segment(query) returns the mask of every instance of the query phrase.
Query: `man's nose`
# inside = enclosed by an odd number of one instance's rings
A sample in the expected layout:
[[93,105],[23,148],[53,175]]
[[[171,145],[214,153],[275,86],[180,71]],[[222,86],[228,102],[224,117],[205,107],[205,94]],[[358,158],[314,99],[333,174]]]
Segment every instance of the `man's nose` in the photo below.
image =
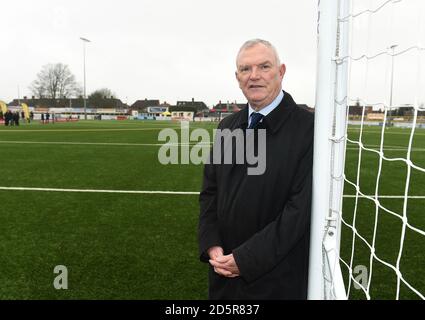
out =
[[255,80],[259,78],[260,75],[257,68],[255,67],[253,67],[251,72],[250,77],[251,80]]

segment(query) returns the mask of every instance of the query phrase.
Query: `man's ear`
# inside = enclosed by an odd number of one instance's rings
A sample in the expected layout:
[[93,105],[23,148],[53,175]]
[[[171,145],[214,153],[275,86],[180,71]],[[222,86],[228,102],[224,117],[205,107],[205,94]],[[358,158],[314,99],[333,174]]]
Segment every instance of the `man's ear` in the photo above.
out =
[[239,72],[235,71],[235,76],[239,86],[240,88],[241,86],[239,78],[238,73]]
[[279,74],[281,78],[282,80],[286,72],[286,66],[285,64],[281,64],[281,66],[279,68]]

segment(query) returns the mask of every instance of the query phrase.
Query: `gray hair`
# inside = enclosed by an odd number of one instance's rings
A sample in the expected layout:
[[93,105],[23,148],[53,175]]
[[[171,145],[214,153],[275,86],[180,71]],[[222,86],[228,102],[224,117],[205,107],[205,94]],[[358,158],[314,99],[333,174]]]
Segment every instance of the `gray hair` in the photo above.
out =
[[238,52],[236,59],[236,65],[240,54],[243,50],[253,47],[259,44],[261,44],[271,49],[273,52],[276,58],[277,65],[280,65],[280,59],[276,49],[269,41],[256,38],[258,39],[252,39],[245,42],[241,47]]

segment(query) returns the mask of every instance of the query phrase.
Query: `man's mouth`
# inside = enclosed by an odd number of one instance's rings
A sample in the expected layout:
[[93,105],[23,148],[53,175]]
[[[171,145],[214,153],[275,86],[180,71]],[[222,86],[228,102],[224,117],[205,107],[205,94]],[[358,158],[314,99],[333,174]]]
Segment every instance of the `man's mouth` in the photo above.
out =
[[249,89],[255,89],[262,88],[265,86],[257,85],[251,85],[250,84]]

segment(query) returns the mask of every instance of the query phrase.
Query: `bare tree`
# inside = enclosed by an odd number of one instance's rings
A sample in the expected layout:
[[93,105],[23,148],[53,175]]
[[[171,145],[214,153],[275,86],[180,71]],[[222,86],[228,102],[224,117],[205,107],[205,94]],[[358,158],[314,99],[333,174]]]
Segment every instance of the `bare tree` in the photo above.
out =
[[89,95],[89,99],[92,97],[100,98],[104,99],[108,99],[112,97],[115,97],[115,95],[110,89],[106,88],[102,88],[94,91]]
[[102,107],[107,106],[111,106],[111,102],[106,100],[113,98],[112,97],[116,98],[115,95],[110,89],[106,88],[102,88],[96,90],[89,95],[88,99],[91,106]]
[[36,97],[41,98],[45,97],[47,91],[43,84],[38,80],[34,80],[36,81],[33,81],[30,87],[29,87],[31,91]]
[[53,99],[80,95],[82,91],[81,86],[76,82],[75,77],[71,72],[68,66],[61,63],[49,64],[43,66],[41,71],[37,75],[37,79],[32,82],[30,89],[33,94],[40,98],[45,97]]

